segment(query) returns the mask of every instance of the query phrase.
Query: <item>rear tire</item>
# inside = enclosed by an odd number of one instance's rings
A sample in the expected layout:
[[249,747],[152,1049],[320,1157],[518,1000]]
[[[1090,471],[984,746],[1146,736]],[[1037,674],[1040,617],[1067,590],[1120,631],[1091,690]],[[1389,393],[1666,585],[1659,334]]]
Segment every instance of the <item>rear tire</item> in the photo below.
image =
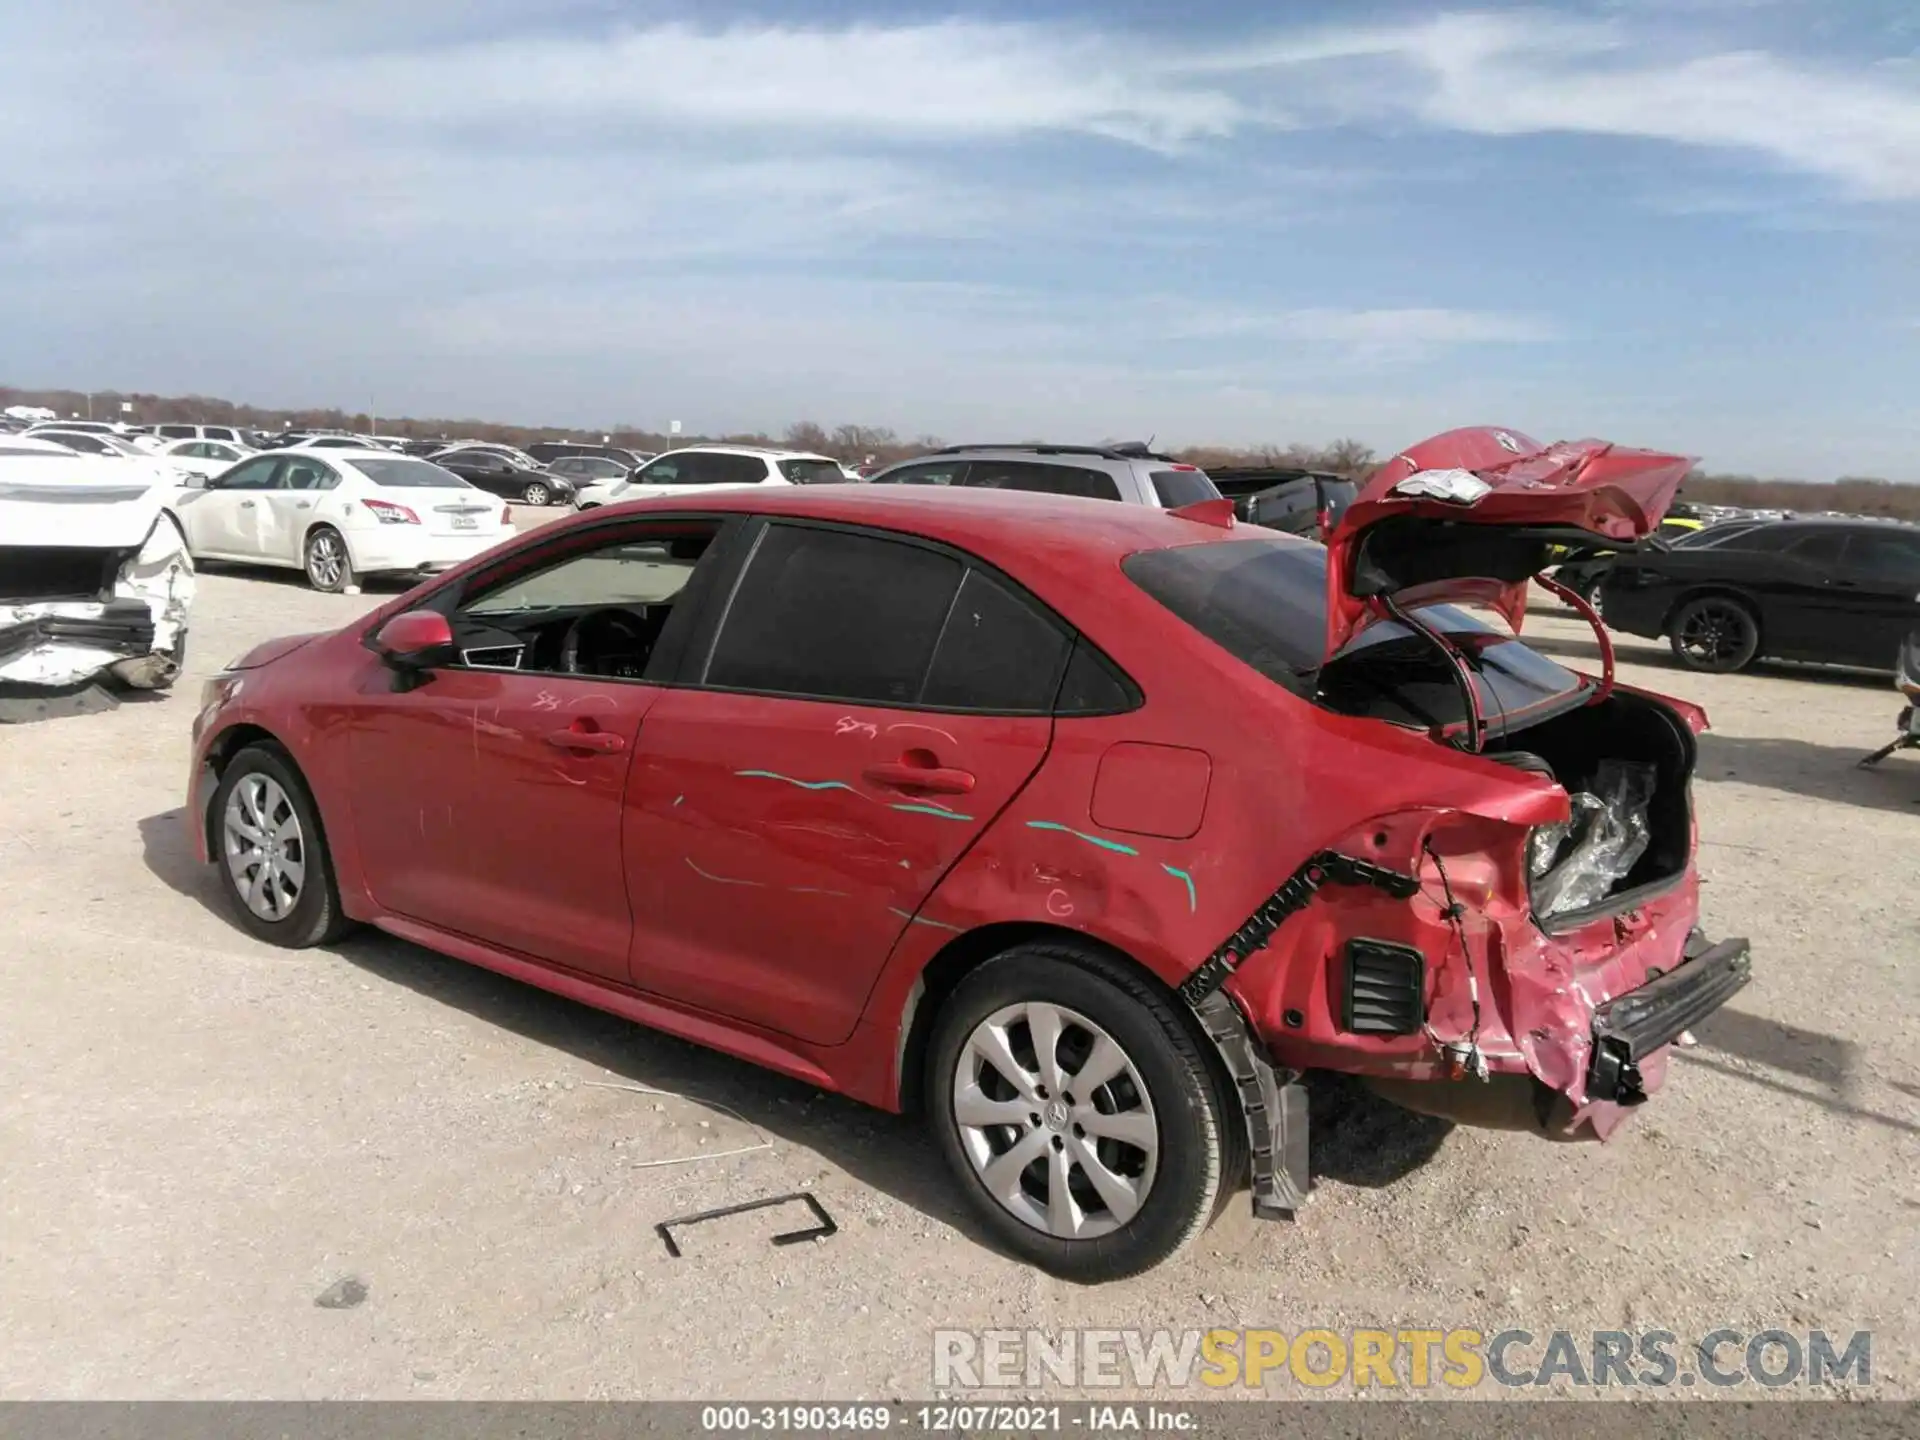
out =
[[356,582],[351,557],[343,536],[331,526],[315,526],[308,534],[304,549],[304,569],[311,588],[324,593],[339,593]]
[[551,493],[549,487],[542,483],[537,481],[526,484],[522,496],[523,503],[531,507],[545,507],[551,503]]
[[928,1115],[940,1147],[976,1215],[1009,1251],[1053,1275],[1084,1283],[1101,1283],[1146,1271],[1192,1244],[1215,1216],[1237,1182],[1237,1110],[1170,997],[1130,967],[1089,946],[1053,940],[1016,946],[965,976],[941,1008],[929,1043],[926,1080]]
[[1743,603],[1727,596],[1709,595],[1686,602],[1676,611],[1668,627],[1669,643],[1678,662],[1687,669],[1705,673],[1734,673],[1747,667],[1758,652],[1760,636],[1757,619]]
[[277,745],[257,744],[240,749],[224,769],[212,803],[209,842],[228,907],[241,927],[260,940],[285,948],[305,948],[335,941],[353,927],[340,908],[337,884],[317,807],[297,767]]

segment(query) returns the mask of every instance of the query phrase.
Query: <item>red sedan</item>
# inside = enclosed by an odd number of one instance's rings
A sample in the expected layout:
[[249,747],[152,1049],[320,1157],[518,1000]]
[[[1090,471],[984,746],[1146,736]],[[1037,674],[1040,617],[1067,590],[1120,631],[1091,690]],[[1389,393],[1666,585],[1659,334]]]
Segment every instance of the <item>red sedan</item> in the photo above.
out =
[[1290,1215],[1307,1194],[1305,1070],[1359,1073],[1411,1107],[1564,1136],[1603,1135],[1662,1082],[1667,1045],[1747,980],[1747,945],[1699,936],[1690,787],[1699,711],[1562,667],[1450,602],[1471,600],[1519,621],[1527,579],[1568,547],[1627,546],[1654,526],[1687,468],[1683,459],[1591,443],[1545,447],[1506,431],[1460,431],[1395,457],[1352,505],[1328,548],[1233,522],[1218,500],[1179,513],[1019,493],[824,486],[717,494],[602,508],[507,543],[330,635],[293,636],[257,648],[212,681],[195,727],[192,834],[247,931],[284,947],[323,945],[360,922],[881,1107],[925,1109],[963,1190],[1009,1248],[1057,1274],[1091,1281],[1141,1271],[1190,1243],[1237,1185],[1250,1181],[1258,1214]]

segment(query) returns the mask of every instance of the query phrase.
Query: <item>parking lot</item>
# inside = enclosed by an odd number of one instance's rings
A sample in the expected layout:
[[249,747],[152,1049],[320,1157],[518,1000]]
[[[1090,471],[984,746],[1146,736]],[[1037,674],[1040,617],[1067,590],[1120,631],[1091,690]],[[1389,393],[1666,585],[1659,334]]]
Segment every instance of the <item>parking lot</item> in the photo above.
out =
[[[112,713],[0,730],[0,859],[8,894],[0,959],[0,1174],[0,1397],[914,1397],[930,1392],[932,1331],[1012,1326],[1628,1329],[1873,1331],[1873,1395],[1920,1396],[1914,1298],[1920,1283],[1920,1032],[1907,986],[1920,937],[1912,858],[1920,758],[1857,772],[1853,761],[1891,736],[1898,698],[1884,679],[1768,668],[1724,678],[1678,671],[1661,645],[1621,638],[1621,681],[1701,702],[1713,718],[1696,781],[1706,928],[1753,938],[1756,979],[1679,1054],[1668,1089],[1610,1146],[1567,1146],[1427,1122],[1339,1085],[1316,1092],[1313,1203],[1295,1224],[1254,1223],[1241,1199],[1190,1254],[1130,1282],[1079,1289],[1004,1258],[983,1241],[918,1127],[370,931],[326,951],[286,952],[253,942],[225,919],[211,874],[194,865],[180,814],[195,696],[219,663],[274,634],[335,627],[385,598],[312,594],[295,574],[203,573],[187,673],[169,696],[133,698]],[[671,1217],[806,1189],[838,1223],[830,1239],[776,1248],[769,1237],[810,1223],[798,1208],[703,1225],[673,1258],[653,1228]],[[1580,667],[1596,658],[1591,632],[1549,605],[1527,627],[1537,647]],[[528,854],[528,867],[566,866],[565,854]]]

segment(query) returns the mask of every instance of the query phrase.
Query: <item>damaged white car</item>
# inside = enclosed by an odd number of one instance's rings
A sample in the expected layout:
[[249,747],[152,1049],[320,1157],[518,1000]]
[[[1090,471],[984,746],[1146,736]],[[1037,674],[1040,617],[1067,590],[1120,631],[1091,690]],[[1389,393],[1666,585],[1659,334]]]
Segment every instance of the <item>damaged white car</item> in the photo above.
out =
[[183,662],[195,581],[194,565],[179,527],[163,513],[163,503],[178,481],[171,469],[143,460],[76,455],[16,442],[0,447],[0,698],[34,697],[90,689],[100,681],[146,690],[165,688],[178,676]]

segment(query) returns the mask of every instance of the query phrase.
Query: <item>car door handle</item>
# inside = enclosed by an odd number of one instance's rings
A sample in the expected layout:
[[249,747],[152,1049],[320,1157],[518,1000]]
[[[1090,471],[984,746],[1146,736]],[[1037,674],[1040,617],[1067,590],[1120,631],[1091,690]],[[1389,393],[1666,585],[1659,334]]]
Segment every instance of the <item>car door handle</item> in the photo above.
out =
[[252,500],[244,500],[239,503],[238,508],[255,508],[256,502]]
[[905,763],[884,763],[867,768],[863,773],[867,780],[879,786],[932,793],[963,795],[972,792],[976,782],[972,773],[952,768],[918,766]]
[[303,510],[311,508],[312,502],[303,500],[296,502],[296,507]]
[[578,750],[604,754],[616,753],[625,749],[626,743],[624,737],[616,733],[594,729],[569,728],[547,732],[544,737],[547,743],[558,748]]

